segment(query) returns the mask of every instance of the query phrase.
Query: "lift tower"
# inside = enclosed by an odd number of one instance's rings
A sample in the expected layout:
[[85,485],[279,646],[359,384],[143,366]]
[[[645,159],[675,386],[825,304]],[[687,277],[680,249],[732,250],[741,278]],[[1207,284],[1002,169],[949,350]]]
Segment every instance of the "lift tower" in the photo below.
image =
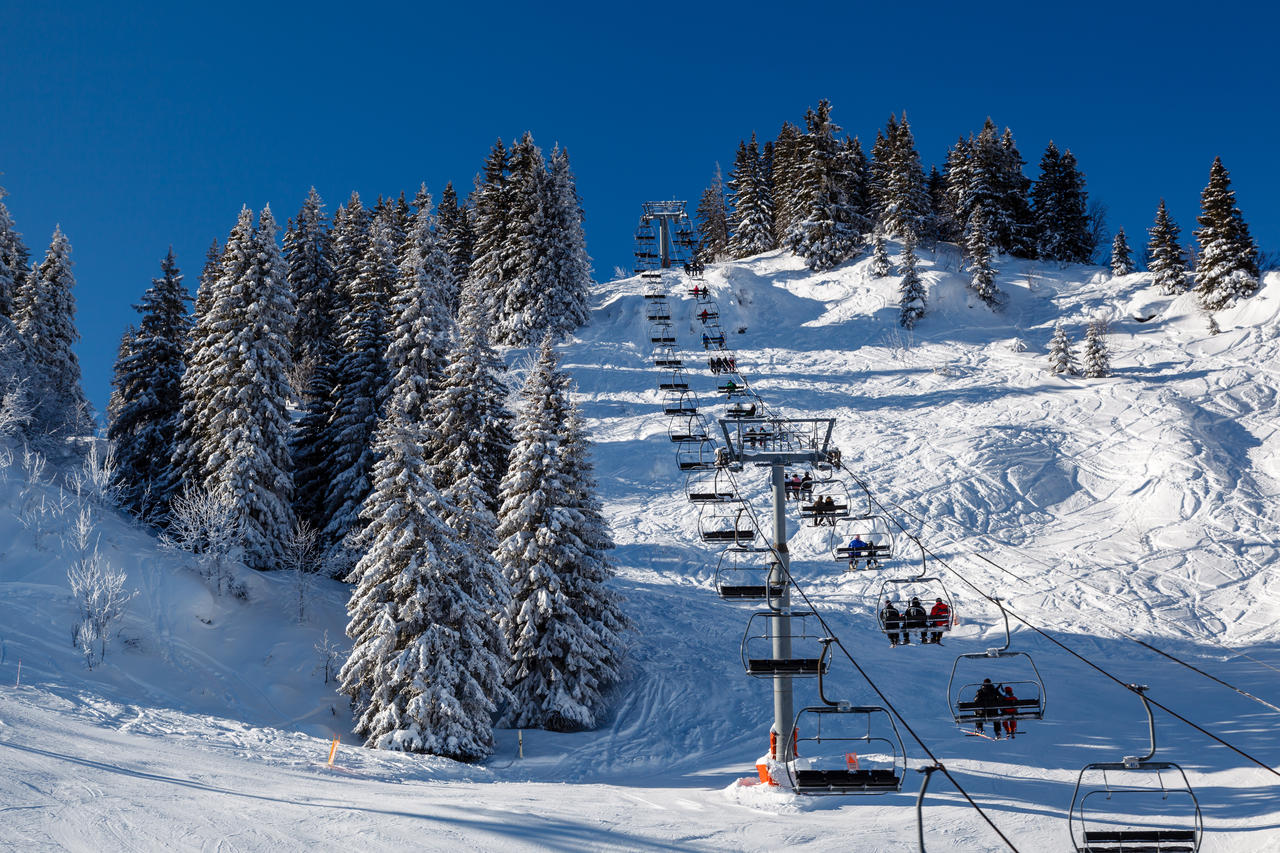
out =
[[796,659],[792,645],[792,612],[789,581],[790,563],[787,540],[784,474],[787,466],[807,465],[822,469],[839,465],[840,451],[829,444],[835,420],[820,418],[792,419],[772,417],[718,419],[724,440],[722,463],[739,470],[746,465],[770,468],[773,503],[773,540],[771,545],[775,558],[768,580],[769,587],[780,588],[782,594],[769,600],[769,635],[772,658],[747,660],[749,674],[773,678],[773,723],[774,759],[781,762],[791,761],[796,756],[792,728],[795,717],[792,678],[817,675],[825,660]]
[[692,261],[696,244],[692,223],[686,211],[686,201],[652,201],[642,203],[642,215],[635,234],[636,244],[635,252],[637,273],[649,270],[670,268],[674,263],[680,265]]

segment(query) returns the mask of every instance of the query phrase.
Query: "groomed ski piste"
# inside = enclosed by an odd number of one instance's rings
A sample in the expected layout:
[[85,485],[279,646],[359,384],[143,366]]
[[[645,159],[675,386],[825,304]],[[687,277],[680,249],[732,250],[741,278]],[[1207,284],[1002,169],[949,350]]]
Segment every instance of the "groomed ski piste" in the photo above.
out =
[[[772,410],[788,417],[832,417],[843,461],[892,517],[936,555],[927,565],[946,585],[959,620],[942,645],[891,648],[875,617],[882,581],[914,573],[919,552],[903,532],[883,569],[849,574],[831,555],[828,530],[789,519],[792,576],[885,698],[838,655],[825,682],[828,695],[863,705],[890,704],[1019,851],[1071,850],[1066,813],[1081,766],[1147,752],[1147,720],[1137,696],[1089,665],[1149,687],[1149,697],[1274,769],[1280,759],[1280,669],[1280,591],[1276,577],[1280,275],[1269,274],[1257,295],[1215,316],[1222,333],[1212,336],[1192,297],[1155,294],[1145,273],[1113,278],[1098,268],[997,259],[1006,306],[994,313],[967,292],[954,247],[919,252],[929,312],[912,334],[898,327],[897,277],[872,278],[866,258],[817,274],[784,252],[708,267],[704,276],[741,374]],[[74,506],[45,480],[33,485],[15,459],[0,490],[0,849],[24,850],[790,850],[917,850],[916,796],[928,754],[903,730],[908,771],[900,794],[808,797],[758,783],[755,762],[768,749],[772,685],[744,674],[739,648],[753,604],[721,601],[714,588],[719,549],[703,543],[668,434],[639,277],[600,284],[590,324],[562,348],[594,437],[596,471],[616,542],[617,587],[636,626],[612,715],[593,732],[498,731],[498,752],[480,765],[358,748],[345,700],[324,683],[318,644],[344,642],[346,588],[333,582],[315,589],[307,622],[292,619],[290,578],[241,572],[248,597],[214,596],[184,559],[117,515],[96,507],[102,551],[126,572],[134,597],[102,663],[89,671],[69,641],[75,617],[65,576]],[[1280,850],[1280,778],[1156,707],[1157,759],[1182,764],[1204,812],[1204,853]],[[1048,637],[1013,619],[1012,647],[1032,654],[1046,688],[1045,719],[1021,723],[1016,741],[966,737],[949,713],[946,686],[956,656],[1003,644],[1001,612],[982,596],[997,596]],[[922,809],[929,852],[1009,849],[947,779],[934,774]],[[1078,343],[1090,318],[1108,318],[1113,376],[1100,380],[1049,374],[1046,345],[1058,320]],[[670,270],[661,277],[693,389],[711,418],[718,403],[686,277]],[[764,525],[770,499],[764,471],[747,466],[734,476]],[[817,702],[815,680],[796,680],[797,707]],[[1231,689],[1134,642],[1139,639],[1230,684]]]

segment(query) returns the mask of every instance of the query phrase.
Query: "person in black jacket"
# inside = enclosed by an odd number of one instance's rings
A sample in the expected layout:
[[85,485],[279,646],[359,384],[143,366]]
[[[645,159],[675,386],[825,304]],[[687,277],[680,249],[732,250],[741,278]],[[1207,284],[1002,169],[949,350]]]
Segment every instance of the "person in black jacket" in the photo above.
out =
[[910,631],[915,630],[920,630],[920,643],[926,643],[928,635],[926,628],[927,622],[927,615],[918,598],[913,597],[904,613],[903,634],[905,644],[910,644]]
[[975,693],[976,712],[975,731],[984,732],[984,718],[993,718],[994,737],[999,740],[1001,736],[1001,723],[999,719],[1003,704],[997,688],[989,678],[985,678]]
[[901,614],[896,608],[891,600],[886,599],[881,612],[881,621],[890,641],[891,645],[895,647],[899,644],[899,631],[902,623]]

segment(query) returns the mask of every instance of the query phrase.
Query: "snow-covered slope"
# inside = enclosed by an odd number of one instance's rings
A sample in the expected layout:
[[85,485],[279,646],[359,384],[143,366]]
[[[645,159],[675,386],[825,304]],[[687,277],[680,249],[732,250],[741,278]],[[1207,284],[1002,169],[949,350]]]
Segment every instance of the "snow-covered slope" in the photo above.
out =
[[[1006,308],[995,314],[967,294],[953,248],[921,254],[930,312],[912,335],[897,327],[896,278],[872,279],[865,260],[817,275],[782,253],[709,268],[707,278],[742,373],[771,406],[793,416],[833,417],[846,463],[907,528],[953,569],[941,572],[961,620],[944,646],[890,650],[873,617],[882,578],[909,570],[912,546],[899,536],[900,559],[880,574],[845,574],[829,554],[826,530],[792,524],[793,575],[879,688],[1020,851],[1067,850],[1066,809],[1080,765],[1143,752],[1146,719],[1135,697],[1040,635],[1015,627],[1014,646],[1034,654],[1049,697],[1045,721],[1024,723],[1016,741],[992,742],[957,734],[944,699],[954,657],[1002,642],[1000,615],[975,589],[1007,599],[1012,609],[1120,679],[1150,684],[1153,698],[1274,767],[1280,763],[1280,715],[1133,642],[1141,638],[1272,704],[1280,704],[1280,602],[1276,591],[1277,355],[1280,339],[1280,277],[1271,275],[1257,296],[1217,317],[1222,334],[1210,335],[1191,298],[1152,295],[1145,278],[1001,259]],[[325,764],[331,735],[350,741],[348,711],[317,671],[320,638],[341,639],[344,591],[336,584],[317,589],[307,623],[292,620],[288,578],[250,575],[248,600],[213,597],[175,555],[157,549],[144,534],[102,511],[103,545],[139,592],[103,664],[88,672],[68,642],[73,616],[57,528],[40,532],[17,521],[36,494],[56,499],[56,488],[27,489],[15,463],[0,497],[0,845],[21,849],[406,849],[915,850],[915,773],[900,795],[808,798],[737,784],[766,748],[772,709],[768,682],[744,676],[738,652],[750,607],[720,602],[712,588],[718,553],[700,543],[660,410],[639,280],[603,284],[591,322],[565,350],[596,440],[597,470],[618,544],[619,586],[638,625],[615,712],[600,731],[568,735],[536,732],[499,732],[499,752],[481,767],[340,746],[334,768]],[[1280,779],[1157,710],[1160,756],[1184,764],[1205,808],[1205,852],[1280,850]],[[934,777],[924,808],[929,851],[1003,850],[1001,842],[944,778]],[[1094,316],[1108,318],[1114,377],[1094,381],[1047,374],[1045,348],[1058,320],[1078,341]],[[667,276],[681,342],[694,347],[702,332],[678,275]],[[858,703],[880,702],[847,662],[835,662],[828,692]],[[747,469],[739,482],[761,514],[768,508],[763,474]],[[704,370],[692,372],[706,403],[715,380]],[[924,751],[907,737],[910,767],[926,763]],[[816,699],[813,682],[796,682],[799,703]]]

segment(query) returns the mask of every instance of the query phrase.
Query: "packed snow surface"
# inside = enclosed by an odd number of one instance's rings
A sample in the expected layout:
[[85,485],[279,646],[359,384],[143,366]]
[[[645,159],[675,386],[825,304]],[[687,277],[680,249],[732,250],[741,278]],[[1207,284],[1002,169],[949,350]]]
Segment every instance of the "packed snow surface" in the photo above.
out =
[[[708,268],[706,280],[742,375],[773,409],[792,417],[835,418],[834,442],[878,503],[938,556],[927,564],[953,598],[960,623],[942,645],[890,649],[874,618],[882,581],[914,572],[920,551],[899,531],[894,558],[882,571],[849,574],[831,556],[828,530],[789,521],[794,579],[901,717],[909,768],[929,763],[908,725],[1020,851],[1069,850],[1066,813],[1080,766],[1146,752],[1147,721],[1137,697],[1015,620],[1012,647],[1031,653],[1045,683],[1046,719],[1022,723],[1016,741],[965,737],[951,721],[945,694],[955,656],[1003,644],[1001,614],[974,590],[1004,598],[1015,612],[1121,680],[1149,684],[1151,697],[1274,768],[1280,763],[1280,713],[1134,643],[1140,638],[1273,705],[1280,705],[1280,593],[1276,573],[1280,276],[1270,275],[1256,296],[1216,316],[1222,333],[1213,336],[1191,297],[1154,294],[1144,273],[1113,279],[1096,269],[999,259],[1006,304],[995,313],[967,293],[953,247],[920,252],[929,313],[913,333],[897,327],[897,277],[873,279],[868,258],[817,274],[781,252]],[[358,748],[345,702],[324,679],[324,642],[343,643],[345,589],[335,582],[317,587],[299,624],[289,577],[243,572],[247,596],[214,595],[185,559],[105,508],[94,507],[100,546],[137,592],[101,663],[90,671],[69,641],[75,614],[66,579],[69,527],[81,504],[46,475],[33,484],[18,457],[2,471],[0,531],[0,848],[22,850],[464,849],[469,850],[915,850],[918,773],[908,772],[903,792],[871,797],[803,797],[738,780],[755,777],[772,718],[771,683],[743,675],[739,647],[752,607],[719,601],[713,584],[719,553],[698,540],[698,510],[686,501],[653,369],[640,280],[602,284],[590,323],[563,350],[595,438],[597,474],[617,542],[617,586],[636,625],[614,712],[598,732],[498,731],[499,751],[480,766]],[[1204,853],[1280,850],[1280,779],[1157,709],[1158,758],[1182,763],[1204,809]],[[934,775],[923,807],[928,851],[1007,849],[945,777]],[[1092,317],[1108,319],[1113,377],[1093,380],[1047,373],[1046,345],[1058,320],[1078,343]],[[693,304],[681,275],[663,276],[703,409],[716,401]],[[837,654],[826,692],[857,704],[885,704],[846,660]],[[765,525],[770,507],[764,472],[747,467],[737,483]],[[797,707],[818,701],[814,681],[796,680]],[[979,678],[1015,676],[970,661]],[[855,506],[868,499],[847,475]]]

